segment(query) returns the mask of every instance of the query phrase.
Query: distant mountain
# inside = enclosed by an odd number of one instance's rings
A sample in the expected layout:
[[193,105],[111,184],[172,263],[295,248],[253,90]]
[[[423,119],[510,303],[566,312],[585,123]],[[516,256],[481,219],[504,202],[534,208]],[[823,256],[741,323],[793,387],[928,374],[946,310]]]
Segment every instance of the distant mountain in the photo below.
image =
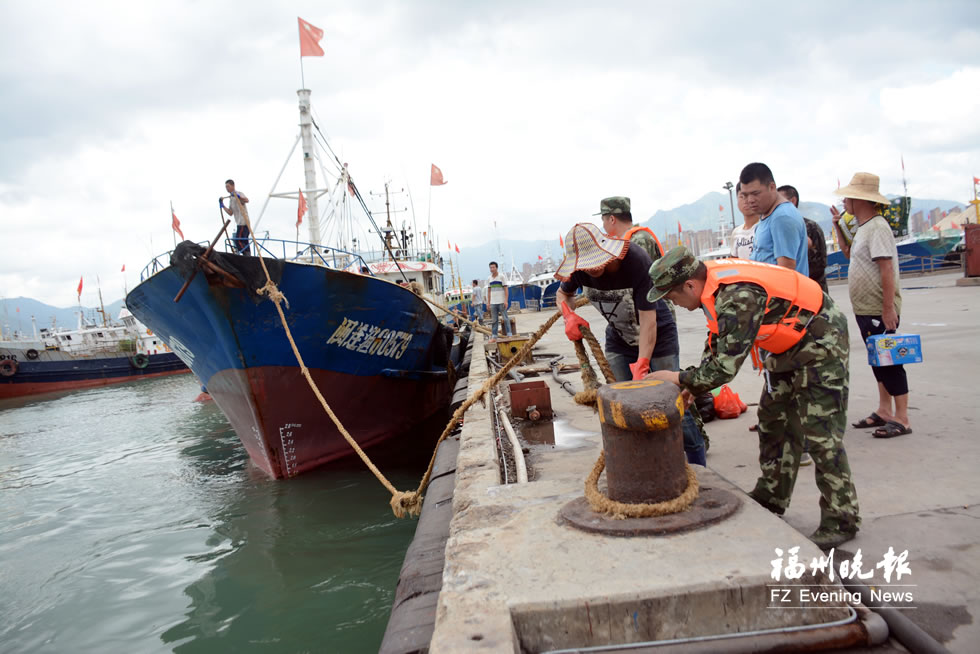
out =
[[[0,323],[5,336],[10,329],[30,335],[33,329],[31,320],[32,316],[36,319],[38,329],[52,327],[52,320],[57,327],[74,329],[77,325],[77,317],[78,307],[59,308],[25,297],[0,299]],[[117,317],[124,303],[122,298],[104,306],[107,313],[113,320]],[[101,319],[95,308],[91,307],[82,307],[83,315],[89,320]]]

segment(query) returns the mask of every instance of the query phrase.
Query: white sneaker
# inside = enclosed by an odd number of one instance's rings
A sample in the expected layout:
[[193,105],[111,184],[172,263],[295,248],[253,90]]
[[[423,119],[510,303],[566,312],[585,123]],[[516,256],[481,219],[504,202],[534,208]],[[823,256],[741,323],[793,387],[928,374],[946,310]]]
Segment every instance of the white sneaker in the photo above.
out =
[[810,466],[813,462],[812,457],[806,452],[804,452],[801,457],[799,465],[801,466]]

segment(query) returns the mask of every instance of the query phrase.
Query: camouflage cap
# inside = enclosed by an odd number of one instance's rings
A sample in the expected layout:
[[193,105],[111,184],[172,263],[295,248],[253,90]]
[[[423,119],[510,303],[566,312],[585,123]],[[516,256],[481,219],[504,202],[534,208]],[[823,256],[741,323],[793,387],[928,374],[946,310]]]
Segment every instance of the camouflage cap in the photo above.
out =
[[675,286],[689,279],[698,268],[700,262],[685,246],[681,245],[673,248],[651,265],[649,272],[653,288],[648,292],[647,298],[649,302],[654,302],[662,298]]
[[626,213],[631,213],[630,202],[630,198],[623,196],[614,196],[603,199],[600,204],[600,212],[592,215],[618,215]]

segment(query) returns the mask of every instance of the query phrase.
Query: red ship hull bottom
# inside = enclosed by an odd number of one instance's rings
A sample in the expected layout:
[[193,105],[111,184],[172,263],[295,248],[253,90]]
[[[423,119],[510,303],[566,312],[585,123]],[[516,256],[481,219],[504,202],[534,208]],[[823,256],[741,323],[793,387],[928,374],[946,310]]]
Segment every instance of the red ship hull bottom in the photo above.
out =
[[[268,366],[245,369],[228,369],[215,374],[207,383],[207,390],[229,420],[255,464],[273,478],[288,478],[315,468],[326,463],[355,453],[326,413],[298,368],[294,366]],[[310,373],[324,397],[345,428],[363,449],[402,435],[448,404],[450,390],[447,378],[427,382],[381,377],[366,377],[312,368]]]
[[0,399],[5,399],[24,396],[99,387],[154,378],[182,374],[190,374],[190,369],[184,369],[145,374],[136,376],[131,375],[119,377],[80,380],[51,382],[32,382],[13,384],[0,384]]

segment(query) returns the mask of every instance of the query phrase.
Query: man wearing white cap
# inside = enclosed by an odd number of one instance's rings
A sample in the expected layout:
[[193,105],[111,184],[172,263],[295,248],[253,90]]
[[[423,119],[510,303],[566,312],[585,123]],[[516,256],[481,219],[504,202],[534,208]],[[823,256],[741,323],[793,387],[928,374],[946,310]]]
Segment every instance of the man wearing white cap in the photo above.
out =
[[[864,342],[872,335],[894,332],[898,329],[902,301],[899,283],[899,266],[897,248],[890,225],[881,214],[881,205],[888,206],[891,202],[879,192],[879,177],[869,173],[856,173],[848,185],[833,192],[844,198],[844,210],[856,217],[858,227],[852,243],[848,247],[840,226],[841,213],[835,207],[831,207],[832,219],[844,255],[849,258],[848,281],[850,300]],[[877,410],[853,425],[859,428],[876,428],[873,434],[876,438],[890,438],[911,433],[908,411],[909,392],[907,376],[903,365],[873,367],[874,376],[878,382],[879,404]]]

